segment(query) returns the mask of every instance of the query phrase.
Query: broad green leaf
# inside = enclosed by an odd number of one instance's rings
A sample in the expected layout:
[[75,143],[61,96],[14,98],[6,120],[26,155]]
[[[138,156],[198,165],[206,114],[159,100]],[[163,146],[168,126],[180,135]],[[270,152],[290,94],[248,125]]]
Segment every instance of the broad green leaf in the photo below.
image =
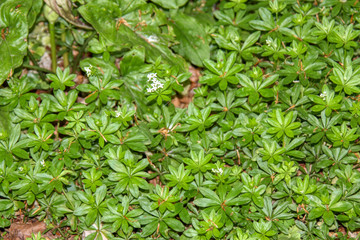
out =
[[174,15],[170,21],[171,26],[173,26],[176,36],[180,43],[178,51],[179,54],[184,56],[195,65],[202,67],[203,65],[203,61],[210,58],[210,49],[209,44],[207,40],[206,34],[202,25],[194,18],[179,12]]
[[142,230],[142,236],[146,237],[147,236],[148,236],[154,232],[155,232],[157,228],[159,223],[157,221],[153,221],[151,222],[145,226]]
[[0,42],[0,54],[2,63],[0,66],[0,85],[8,78],[14,74],[14,70],[22,64],[23,58],[27,52],[27,44],[28,28],[29,28],[27,16],[30,9],[31,9],[33,1],[31,0],[8,0],[0,5],[0,27],[1,31]]
[[348,202],[341,201],[336,203],[331,206],[330,207],[329,209],[336,212],[345,212],[352,208],[352,204]]
[[7,210],[13,206],[13,202],[11,200],[1,199],[0,202],[0,211],[3,211]]
[[323,208],[314,208],[316,209],[312,209],[309,214],[308,216],[309,220],[312,220],[317,218],[323,215],[326,210]]
[[185,228],[183,224],[178,220],[174,218],[165,218],[164,221],[169,227],[178,232],[181,232],[185,230]]
[[[109,45],[115,45],[119,47],[142,46],[145,48],[146,58],[151,61],[156,61],[157,58],[160,57],[167,62],[173,65],[178,66],[183,70],[185,69],[185,63],[179,56],[175,56],[170,49],[159,42],[157,42],[161,36],[152,35],[158,39],[153,41],[141,31],[134,30],[124,18],[122,18],[119,6],[114,2],[107,0],[98,0],[96,1],[92,1],[82,6],[78,9],[79,11],[86,21],[90,23],[102,37],[106,40]],[[116,18],[119,19],[117,22]]]
[[187,0],[150,0],[153,2],[159,5],[164,8],[169,9],[175,9],[180,7],[184,5],[189,1]]

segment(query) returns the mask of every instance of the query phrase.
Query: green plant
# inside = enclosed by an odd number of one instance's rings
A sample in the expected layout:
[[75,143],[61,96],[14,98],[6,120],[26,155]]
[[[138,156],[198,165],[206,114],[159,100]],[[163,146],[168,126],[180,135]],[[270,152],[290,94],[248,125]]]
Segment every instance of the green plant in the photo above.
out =
[[[0,1],[0,53],[3,61],[0,67],[0,232],[7,232],[11,224],[23,216],[23,221],[43,221],[47,224],[46,235],[53,234],[60,239],[199,239],[357,239],[360,226],[359,124],[360,120],[359,75],[360,1],[325,0],[321,1],[272,0],[260,1],[232,0],[191,1],[187,0],[65,0],[61,1],[21,0]],[[44,239],[44,232],[32,236],[32,239]]]

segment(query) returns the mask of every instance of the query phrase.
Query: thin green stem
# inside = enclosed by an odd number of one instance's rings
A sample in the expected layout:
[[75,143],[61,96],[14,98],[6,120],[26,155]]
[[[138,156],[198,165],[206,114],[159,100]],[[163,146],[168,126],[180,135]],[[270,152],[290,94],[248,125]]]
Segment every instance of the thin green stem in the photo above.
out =
[[56,50],[55,33],[55,24],[49,22],[50,41],[51,49],[51,55],[52,67],[52,71],[56,72],[57,63]]
[[[39,71],[39,75],[41,71],[41,73],[54,73],[53,71],[43,68],[42,68],[38,66],[26,64],[23,64],[23,67],[29,69]],[[47,78],[42,79],[45,81],[46,79]],[[41,78],[41,75],[40,76]]]
[[[64,49],[65,51],[63,55],[63,60],[64,68],[65,68],[69,66],[69,54],[66,48],[66,46],[64,46]],[[62,33],[61,36],[61,40],[64,44],[66,40],[66,29],[64,24],[62,22],[61,24]]]
[[95,30],[85,41],[81,48],[80,49],[78,54],[75,60],[74,61],[74,62],[72,69],[73,74],[77,69],[82,56],[87,46],[90,41],[96,34]]
[[28,57],[33,64],[33,66],[27,64],[23,64],[23,67],[25,67],[29,69],[36,70],[38,71],[40,78],[44,81],[46,81],[46,77],[44,73],[44,72],[48,72],[51,73],[51,71],[47,69],[43,68],[40,67],[37,62],[35,58],[29,49],[28,48],[27,55]]
[[59,225],[57,229],[58,230],[61,235],[61,236],[65,238],[66,237],[64,233],[62,231]]
[[279,63],[279,59],[277,59],[275,63],[274,61],[274,71],[278,71],[277,70]]

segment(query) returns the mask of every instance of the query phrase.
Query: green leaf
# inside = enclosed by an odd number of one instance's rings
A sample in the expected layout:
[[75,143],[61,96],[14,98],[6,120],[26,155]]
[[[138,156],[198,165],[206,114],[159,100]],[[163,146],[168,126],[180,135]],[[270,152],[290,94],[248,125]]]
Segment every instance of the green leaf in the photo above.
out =
[[106,195],[107,190],[105,185],[100,186],[96,191],[95,194],[95,201],[97,205],[101,205],[100,204],[104,199]]
[[185,208],[184,208],[180,211],[179,216],[180,218],[184,223],[189,224],[191,222],[191,218],[189,213],[187,209]]
[[351,209],[352,208],[352,204],[348,202],[341,201],[339,202],[338,202],[330,206],[329,208],[331,211],[340,212],[345,212]]
[[175,9],[180,7],[184,5],[189,1],[187,0],[150,0],[153,2],[159,5],[164,8],[169,9]]
[[330,226],[332,225],[335,219],[334,214],[332,211],[325,211],[323,215],[323,218],[325,223]]
[[241,49],[242,51],[246,49],[256,43],[256,42],[259,38],[261,33],[258,31],[253,33],[245,40],[245,41],[242,46]]
[[27,42],[28,30],[29,26],[27,20],[27,15],[32,6],[33,1],[15,0],[7,0],[0,5],[0,27],[1,31],[0,44],[0,55],[2,58],[2,63],[0,66],[0,85],[9,77],[11,77],[14,72],[15,68],[19,67],[23,62],[23,58],[27,52]]
[[91,206],[83,204],[81,205],[75,209],[73,213],[74,213],[75,216],[81,216],[87,214],[88,214],[89,210],[90,212]]
[[183,55],[195,65],[202,67],[203,65],[203,61],[210,58],[210,49],[205,32],[203,26],[199,24],[195,18],[186,15],[180,12],[176,13],[170,21],[171,25],[174,29],[177,38],[179,39],[180,43],[178,51],[180,55]]
[[86,216],[85,220],[85,224],[88,226],[90,226],[95,222],[97,215],[97,210],[95,209],[91,209]]
[[109,160],[108,162],[111,168],[115,170],[116,171],[121,173],[126,172],[126,168],[125,167],[122,163],[117,160]]
[[213,199],[204,198],[194,199],[194,204],[200,207],[209,207],[219,205],[218,201],[212,200]]
[[308,217],[309,220],[312,220],[320,217],[324,214],[325,210],[324,208],[314,208],[316,209],[312,209],[309,214]]
[[200,187],[200,192],[206,197],[215,201],[220,202],[221,202],[221,201],[217,194],[213,191],[207,188],[202,187],[201,189]]
[[158,222],[157,221],[153,221],[149,223],[142,229],[142,236],[144,237],[148,236],[156,231],[156,230],[158,226]]
[[[80,7],[78,10],[86,21],[90,23],[108,43],[118,46],[142,46],[145,48],[146,56],[149,60],[155,62],[158,57],[160,57],[167,62],[175,66],[179,66],[183,70],[185,70],[185,62],[179,57],[174,55],[168,47],[156,42],[151,42],[146,35],[139,31],[134,31],[122,17],[121,13],[116,11],[116,9],[120,9],[117,4],[108,0],[99,0],[95,1],[92,1]],[[114,18],[123,19],[124,23],[120,23]],[[161,36],[157,36],[159,39]]]
[[164,221],[169,227],[178,232],[183,232],[185,229],[184,225],[178,220],[174,218],[165,218]]
[[11,200],[1,199],[0,202],[0,211],[3,211],[7,210],[13,206],[13,202]]

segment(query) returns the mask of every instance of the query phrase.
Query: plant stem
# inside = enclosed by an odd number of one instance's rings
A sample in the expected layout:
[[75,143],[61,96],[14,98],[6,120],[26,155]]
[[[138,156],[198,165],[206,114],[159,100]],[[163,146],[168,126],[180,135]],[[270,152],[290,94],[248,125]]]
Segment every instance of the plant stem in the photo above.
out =
[[[65,68],[69,66],[69,54],[66,48],[66,46],[64,46],[65,51],[63,55],[63,60],[64,68]],[[65,43],[66,39],[66,29],[64,24],[62,22],[61,24],[61,28],[63,32],[62,31],[61,38],[62,42]]]
[[44,68],[39,67],[39,65],[37,63],[35,58],[29,49],[28,49],[27,53],[28,57],[33,64],[34,65],[23,64],[23,67],[30,69],[37,70],[41,79],[44,81],[46,81],[46,77],[44,73],[44,72],[51,73],[53,73],[49,70]]
[[58,226],[57,229],[60,233],[62,237],[67,237],[65,235],[61,230],[60,226]]
[[[35,65],[23,64],[23,67],[29,69],[39,71],[39,73],[40,75],[40,71],[42,73],[54,73],[53,71],[43,68],[40,67]],[[45,81],[46,79],[44,78],[43,80]],[[41,78],[41,75],[40,76]]]
[[55,24],[49,22],[50,41],[51,47],[51,55],[52,67],[52,71],[55,72],[56,70],[57,65],[56,50],[55,33]]
[[90,41],[96,34],[95,30],[85,41],[81,48],[80,49],[78,54],[75,60],[74,61],[73,67],[72,70],[73,73],[77,70],[78,66],[78,65],[85,50],[87,46]]

